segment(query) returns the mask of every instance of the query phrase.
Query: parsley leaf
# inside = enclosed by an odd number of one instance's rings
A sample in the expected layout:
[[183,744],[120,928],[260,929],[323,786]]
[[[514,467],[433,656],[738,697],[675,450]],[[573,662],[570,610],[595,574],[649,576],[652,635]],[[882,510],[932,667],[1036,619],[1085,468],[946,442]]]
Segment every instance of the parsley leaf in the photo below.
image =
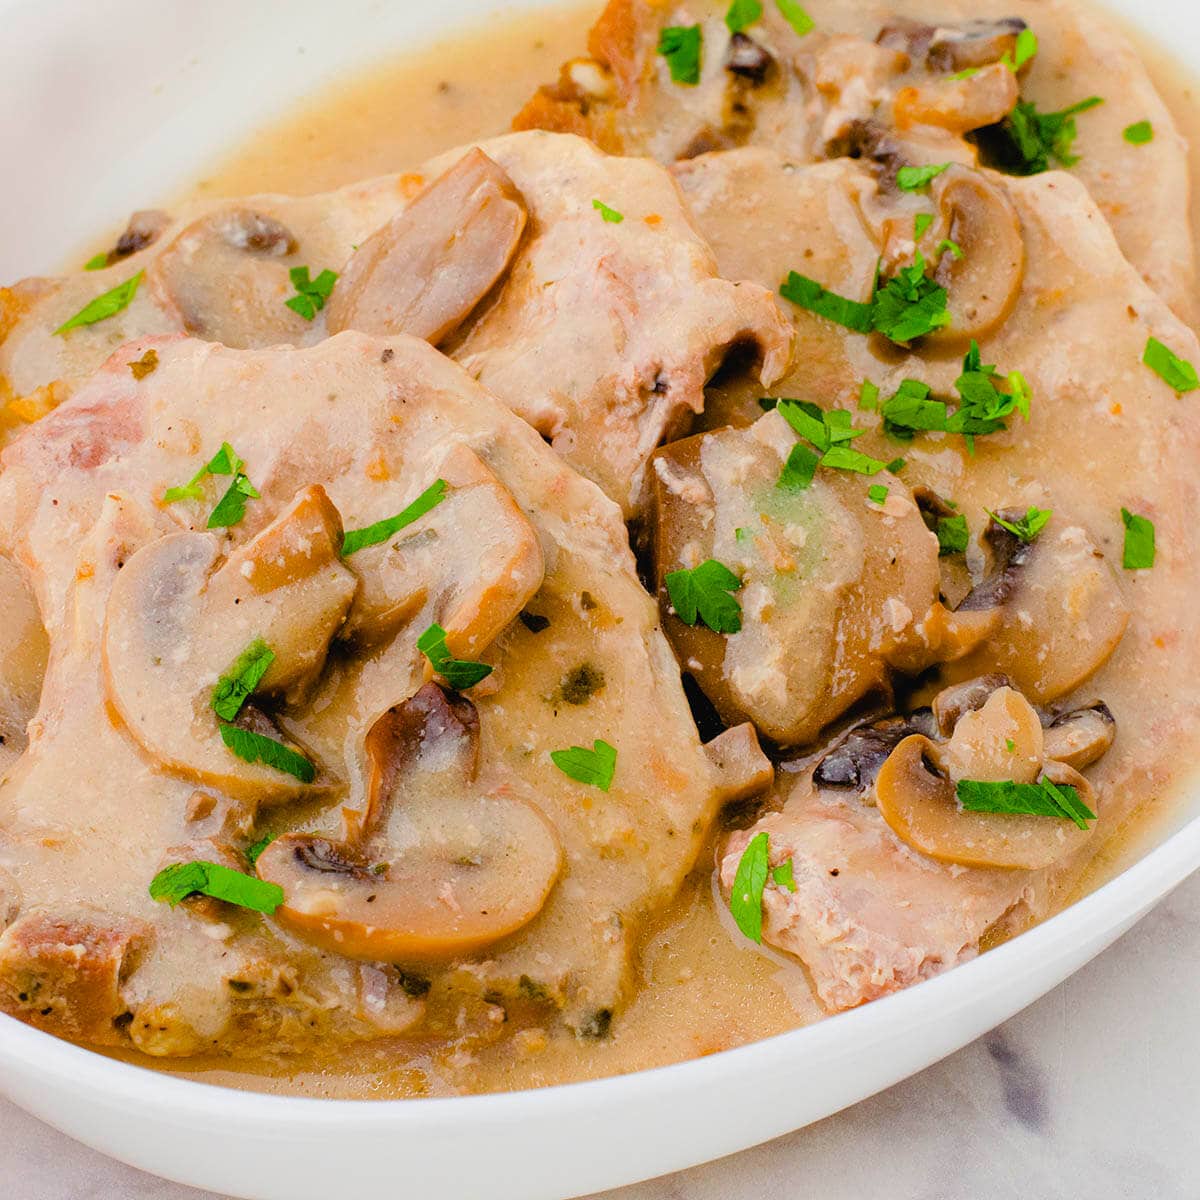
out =
[[881,505],[885,503],[889,494],[889,488],[884,485],[872,485],[868,490],[867,494],[870,501]]
[[278,834],[267,834],[257,840],[249,846],[245,848],[244,853],[245,857],[252,866],[256,865],[258,859],[266,848],[277,838]]
[[261,638],[257,638],[242,652],[226,672],[221,675],[211,698],[211,706],[218,716],[226,721],[234,721],[245,702],[255,691],[276,657],[275,653]]
[[93,299],[76,314],[52,332],[56,335],[61,335],[74,328],[91,325],[111,317],[125,309],[134,298],[145,271],[140,271],[129,279]]
[[1015,74],[1038,53],[1039,45],[1038,39],[1032,29],[1024,28],[1018,33],[1013,53],[1005,52],[1000,60]]
[[1123,553],[1123,568],[1131,570],[1149,569],[1153,567],[1156,555],[1155,530],[1153,522],[1148,518],[1132,513],[1122,506],[1121,515],[1125,530]]
[[947,252],[951,254],[956,260],[960,260],[964,257],[964,253],[960,246],[953,240],[947,238],[941,240],[936,247],[936,253],[940,256]]
[[192,478],[188,484],[167,489],[163,496],[163,503],[168,504],[186,499],[203,500],[204,492],[200,482],[207,476],[232,475],[233,481],[214,509],[207,522],[207,528],[221,528],[235,525],[244,517],[246,500],[260,496],[243,471],[244,463],[228,443],[223,443],[219,451]]
[[1072,151],[1077,134],[1075,116],[1103,103],[1102,98],[1093,96],[1057,112],[1041,113],[1032,102],[1018,101],[1012,113],[999,124],[982,131],[977,135],[988,157],[1001,169],[1016,175],[1035,175],[1049,170],[1052,157],[1062,167],[1070,167],[1080,160]]
[[776,486],[785,491],[800,491],[810,487],[821,458],[803,443],[797,442],[790,452]]
[[896,393],[885,401],[880,411],[883,418],[885,431],[896,437],[910,440],[915,431],[945,431],[948,411],[945,402],[930,398],[931,391],[930,387],[918,380],[903,380]]
[[732,594],[742,587],[741,579],[725,565],[714,559],[709,559],[692,569],[681,569],[667,574],[665,580],[670,603],[679,619],[689,626],[695,626],[698,620],[717,633],[730,634],[739,632],[742,627],[741,606]]
[[781,295],[795,305],[857,332],[870,333],[873,327],[873,305],[848,299],[837,295],[807,276],[791,271],[779,290]]
[[749,841],[739,862],[729,900],[730,911],[740,931],[748,938],[758,944],[762,943],[762,899],[769,871],[769,836],[765,831],[755,834]]
[[624,219],[624,215],[618,211],[608,206],[598,199],[594,199],[592,203],[595,210],[599,211],[604,221],[608,223],[620,224]]
[[1087,821],[1097,819],[1095,814],[1081,801],[1077,789],[1069,785],[1058,786],[1046,779],[1033,784],[1020,784],[1010,781],[990,782],[959,780],[956,789],[957,798],[965,811],[1044,816],[1074,821],[1079,828],[1087,830]]
[[878,386],[868,379],[864,379],[860,388],[858,406],[860,410],[871,411],[876,409],[880,392]]
[[933,213],[923,212],[916,214],[914,221],[914,240],[919,241],[933,224],[934,218]]
[[448,648],[446,630],[435,622],[419,636],[416,647],[427,658],[434,670],[440,675],[456,690],[461,691],[474,686],[492,673],[493,669],[490,665],[470,660],[460,660],[453,657]]
[[[876,474],[886,466],[883,462],[850,448],[848,443],[865,432],[853,429],[851,414],[846,410],[825,411],[807,401],[784,400],[777,403],[777,410],[800,436],[808,441],[821,452],[818,465],[870,475]],[[806,487],[811,483],[811,474],[801,486],[801,470],[807,470],[810,455],[797,453],[794,448],[780,477],[779,486]]]
[[249,763],[261,762],[267,766],[292,776],[304,783],[312,783],[317,773],[312,762],[301,754],[280,742],[264,735],[235,725],[222,722],[219,726],[221,737],[227,748],[238,757]]
[[936,533],[939,549],[939,558],[967,551],[969,541],[969,530],[965,515],[959,514],[947,517],[939,517],[937,521]]
[[700,24],[689,26],[675,26],[662,28],[656,52],[666,59],[672,82],[693,85],[699,83],[702,45],[702,34]]
[[108,264],[108,257],[106,252],[100,252],[87,261],[84,265],[84,270],[89,271],[93,271],[106,268]]
[[777,6],[781,14],[797,35],[803,37],[815,28],[815,22],[799,3],[794,0],[777,0]]
[[[927,188],[932,181],[949,168],[950,162],[920,166],[905,166],[898,169],[896,176],[896,182],[901,191],[914,192]],[[919,214],[927,216],[931,214]]]
[[383,542],[439,505],[445,498],[448,485],[445,480],[439,478],[398,514],[374,523],[362,529],[346,531],[343,536],[340,553],[343,558],[366,547]]
[[736,34],[758,21],[762,16],[763,9],[760,0],[733,0],[724,18],[726,24],[731,34]]
[[794,868],[793,861],[790,857],[771,871],[771,879],[776,885],[794,893],[798,890],[794,877]]
[[285,301],[286,306],[308,321],[312,321],[328,300],[339,275],[328,269],[322,270],[315,279],[310,279],[310,271],[308,266],[299,266],[290,269],[289,277],[297,294]]
[[1180,394],[1196,390],[1200,385],[1200,379],[1193,364],[1177,356],[1163,343],[1154,337],[1150,337],[1144,351],[1143,362]]
[[280,886],[234,870],[221,864],[198,860],[166,867],[156,875],[149,885],[149,894],[153,900],[166,902],[173,908],[190,895],[203,894],[241,907],[272,915],[284,900],[284,892]]
[[912,265],[903,269],[875,293],[872,308],[872,327],[895,343],[905,344],[949,324],[951,319],[947,307],[947,290],[926,275],[926,260],[918,250]]
[[573,746],[568,749],[551,751],[550,756],[555,766],[570,778],[584,784],[596,787],[605,792],[609,792],[614,775],[617,753],[613,746],[601,739],[595,739],[591,750],[578,746]]
[[1143,145],[1152,142],[1154,138],[1154,131],[1151,122],[1144,120],[1127,126],[1123,132],[1124,139],[1129,143],[1135,145]]
[[1052,510],[1043,510],[1031,505],[1024,516],[1015,522],[1009,521],[988,510],[989,517],[999,526],[1018,537],[1020,541],[1027,544],[1032,543],[1039,535],[1052,516]]
[[247,499],[260,498],[260,494],[244,473],[239,470],[227,490],[218,502],[207,522],[207,529],[226,528],[237,524],[244,518]]
[[834,445],[821,457],[821,466],[843,470],[870,476],[877,474],[885,468],[886,464],[882,461],[843,445]]

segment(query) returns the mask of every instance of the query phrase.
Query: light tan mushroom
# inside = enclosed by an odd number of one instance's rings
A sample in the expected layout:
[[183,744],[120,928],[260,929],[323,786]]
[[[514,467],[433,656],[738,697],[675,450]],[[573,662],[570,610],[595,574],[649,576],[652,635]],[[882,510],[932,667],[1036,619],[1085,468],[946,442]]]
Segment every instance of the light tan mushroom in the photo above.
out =
[[48,652],[48,642],[35,601],[20,571],[11,560],[0,556],[0,612],[5,616],[0,628],[0,773],[23,751],[27,743],[26,727],[35,714],[41,693]]
[[345,811],[345,836],[341,841],[304,833],[287,834],[271,843],[257,861],[259,875],[283,888],[285,899],[275,919],[307,940],[336,953],[371,961],[414,963],[450,960],[482,951],[527,925],[541,910],[562,869],[562,853],[555,830],[534,804],[504,793],[484,791],[475,781],[479,727],[472,702],[427,683],[414,697],[390,711],[371,729],[366,746],[370,767],[366,809]]
[[[133,736],[161,767],[239,798],[259,802],[285,799],[305,789],[303,782],[270,767],[241,761],[225,745],[210,701],[218,679],[250,644],[261,638],[276,655],[255,692],[296,696],[322,667],[329,642],[343,622],[356,589],[356,580],[338,558],[342,526],[322,488],[304,489],[282,514],[217,568],[222,542],[212,534],[182,533],[154,541],[133,555],[116,579],[108,601],[103,652],[108,699]],[[263,714],[250,706],[243,716],[258,731],[275,737]]]
[[[1007,319],[1019,299],[1025,273],[1025,243],[1019,215],[1004,189],[985,173],[954,164],[935,179],[930,190],[938,215],[919,243],[927,261],[937,262],[936,278],[948,291],[947,305],[951,318],[949,325],[929,336],[938,341],[986,337]],[[954,242],[958,255],[944,244]]]
[[406,333],[439,345],[465,320],[509,268],[527,222],[527,211],[523,198],[506,173],[480,149],[473,149],[430,185],[409,207],[371,235],[350,258],[328,307],[327,326],[332,334],[349,328],[381,336]]
[[537,533],[506,486],[467,446],[456,446],[439,467],[439,476],[449,486],[443,501],[392,539],[355,552],[347,561],[363,581],[342,636],[363,644],[378,644],[393,636],[401,625],[432,600],[437,621],[447,630],[450,652],[460,657],[476,657],[517,615],[542,584],[546,567]]
[[[1085,529],[1058,518],[1029,545],[992,521],[983,536],[994,560],[991,573],[960,606],[958,612],[1002,612],[1002,623],[981,647],[946,670],[948,679],[959,680],[993,672],[1003,673],[1034,704],[1046,704],[1069,693],[1093,675],[1113,654],[1131,617],[1109,563]],[[1000,512],[1007,519],[1019,519],[1022,514]]]
[[239,349],[294,341],[304,333],[309,324],[285,305],[294,292],[285,259],[296,250],[296,239],[283,224],[266,213],[241,207],[210,212],[180,232],[147,269],[147,283],[175,305],[187,332]]
[[922,85],[905,87],[897,92],[893,102],[893,115],[896,128],[903,132],[920,125],[933,126],[960,136],[977,129],[998,123],[1013,110],[1019,97],[1016,75],[1004,64],[994,63],[967,77],[938,79]]
[[1004,686],[992,693],[982,707],[961,716],[949,740],[939,745],[920,733],[906,738],[891,753],[875,778],[874,798],[879,811],[893,831],[915,849],[937,860],[967,866],[1034,870],[1046,867],[1072,854],[1092,836],[1095,825],[1083,830],[1066,818],[968,811],[958,803],[956,784],[965,779],[992,782],[1032,783],[1043,777],[1056,784],[1073,786],[1088,809],[1098,813],[1096,795],[1088,782],[1068,764],[1046,760],[1042,728],[1036,710],[1016,691]]
[[1111,746],[1116,736],[1116,723],[1111,712],[1102,701],[1067,712],[1053,718],[1044,733],[1045,750],[1047,758],[1065,763],[1077,770],[1082,770],[1100,759]]

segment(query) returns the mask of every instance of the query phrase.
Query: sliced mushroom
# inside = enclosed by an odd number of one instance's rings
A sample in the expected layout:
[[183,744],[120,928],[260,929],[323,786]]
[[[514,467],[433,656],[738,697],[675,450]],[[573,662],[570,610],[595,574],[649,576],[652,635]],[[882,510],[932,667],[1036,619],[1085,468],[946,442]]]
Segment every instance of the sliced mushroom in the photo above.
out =
[[0,611],[5,615],[0,630],[0,774],[27,746],[26,727],[35,714],[41,693],[48,654],[48,641],[36,603],[20,571],[10,559],[0,557]]
[[187,332],[237,349],[294,342],[303,335],[310,324],[287,307],[286,300],[295,293],[285,259],[296,250],[296,239],[286,227],[269,213],[242,208],[214,210],[194,222],[174,237],[147,269],[147,282],[173,303]]
[[[903,741],[882,766],[875,785],[876,807],[894,832],[909,845],[935,860],[967,866],[1035,870],[1047,867],[1077,851],[1093,834],[1095,825],[1084,831],[1069,820],[1050,817],[972,812],[959,807],[954,781],[938,767],[938,746],[919,734]],[[1065,764],[1045,764],[1045,775],[1056,783],[1077,787],[1082,802],[1095,812],[1099,811],[1094,791],[1083,777]]]
[[[1130,615],[1110,566],[1085,529],[1056,519],[1029,545],[992,521],[983,535],[992,555],[993,570],[957,611],[1002,612],[1002,623],[984,645],[948,670],[949,678],[962,679],[992,672],[1003,672],[1034,704],[1046,704],[1070,692],[1093,675],[1112,656],[1124,633]],[[1023,513],[1000,512],[1007,519],[1020,519]]]
[[[934,340],[983,339],[1009,317],[1020,296],[1025,274],[1025,243],[1019,215],[1004,189],[982,172],[954,164],[935,179],[930,192],[938,214],[918,245],[928,261],[937,263],[936,279],[947,289],[951,323],[929,336]],[[961,256],[946,247],[947,240],[959,248]]]
[[775,62],[768,50],[752,38],[740,31],[732,35],[725,58],[725,70],[756,87],[764,82],[768,72]]
[[853,729],[819,760],[813,772],[813,782],[820,788],[848,789],[864,794],[873,784],[883,764],[899,743],[910,736],[931,733],[931,718],[928,710],[920,710],[904,717],[891,717]]
[[[541,586],[546,568],[538,535],[506,486],[467,446],[456,446],[439,467],[439,475],[449,486],[444,500],[389,541],[357,551],[348,561],[361,578],[362,586],[342,636],[364,644],[377,644],[393,636],[402,624],[431,603],[437,620],[447,631],[451,652],[461,657],[476,657],[520,612]],[[362,514],[363,524],[386,514]]]
[[893,120],[897,129],[904,132],[919,126],[931,126],[959,136],[999,122],[1012,112],[1019,98],[1017,78],[1005,64],[994,63],[967,77],[938,79],[925,84],[901,88],[893,99]]
[[[217,568],[221,541],[211,534],[183,533],[152,542],[134,554],[118,575],[108,601],[103,652],[108,699],[133,736],[161,767],[246,800],[261,802],[284,799],[304,791],[306,785],[277,769],[240,760],[225,746],[210,702],[217,679],[256,638],[264,640],[276,655],[256,692],[295,695],[321,670],[329,642],[343,622],[356,590],[356,580],[339,559],[341,528],[338,516],[320,487],[302,490],[289,508]],[[250,728],[265,720],[251,705],[239,720]]]
[[477,713],[469,701],[428,683],[411,699],[388,712],[371,730],[366,747],[370,763],[367,805],[362,813],[346,809],[343,840],[298,833],[276,838],[261,855],[256,866],[261,877],[283,887],[285,898],[275,918],[300,936],[335,953],[371,961],[417,963],[455,959],[482,951],[530,923],[542,908],[561,871],[562,853],[555,830],[533,804],[500,792],[488,793],[475,782],[479,730]]
[[154,243],[171,222],[170,215],[161,210],[141,210],[132,214],[128,224],[107,256],[107,265],[111,265],[140,251]]
[[1109,708],[1101,701],[1090,706],[1066,712],[1052,719],[1045,729],[1044,736],[1046,758],[1064,763],[1076,770],[1082,770],[1100,759],[1112,745],[1116,735],[1116,722]]
[[1014,54],[1018,36],[1026,27],[1026,22],[1017,16],[992,20],[967,20],[956,26],[934,25],[903,17],[893,17],[883,26],[876,40],[881,45],[906,51],[914,61],[923,62],[930,71],[952,73],[978,69]]
[[405,333],[439,344],[459,327],[509,268],[528,220],[524,199],[506,173],[480,149],[473,149],[427,188],[409,207],[375,232],[351,257],[328,306],[327,327],[331,333],[351,329],[382,336]]
[[1011,681],[1001,673],[992,673],[945,688],[933,698],[932,709],[939,730],[943,736],[949,736],[963,715],[981,709],[992,694],[1002,688],[1011,687]]
[[745,723],[725,731],[703,746],[717,779],[716,792],[720,803],[736,803],[760,794],[774,782],[774,766],[761,750],[756,730],[752,724]]

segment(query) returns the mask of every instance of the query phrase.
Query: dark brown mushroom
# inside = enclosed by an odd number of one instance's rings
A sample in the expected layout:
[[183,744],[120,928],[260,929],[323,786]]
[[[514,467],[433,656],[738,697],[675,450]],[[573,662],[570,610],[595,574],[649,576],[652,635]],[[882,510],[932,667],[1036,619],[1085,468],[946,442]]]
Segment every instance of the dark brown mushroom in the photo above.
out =
[[406,702],[389,711],[373,727],[365,743],[370,769],[364,808],[344,810],[344,837],[336,839],[298,832],[275,839],[256,862],[259,875],[283,888],[285,899],[275,918],[301,937],[335,953],[375,962],[440,962],[475,954],[519,930],[540,912],[562,869],[562,853],[555,830],[535,804],[501,792],[489,792],[476,783],[479,725],[476,709],[468,700],[428,683]]
[[505,171],[479,149],[473,149],[430,185],[410,206],[370,236],[353,254],[343,272],[327,310],[327,329],[332,333],[350,329],[381,336],[406,333],[438,345],[455,331],[506,273],[518,248],[528,217],[526,202]]
[[732,35],[725,58],[725,69],[732,74],[757,86],[765,81],[768,72],[775,62],[768,50],[748,35],[739,32]]
[[1016,17],[993,19],[968,20],[954,26],[935,25],[903,17],[892,17],[882,28],[876,39],[877,44],[904,51],[916,62],[923,62],[930,71],[948,73],[975,70],[1014,54],[1018,36],[1027,26],[1023,19]]
[[107,256],[107,265],[111,266],[120,261],[144,249],[156,241],[171,222],[170,215],[161,210],[142,210],[132,214],[128,224]]

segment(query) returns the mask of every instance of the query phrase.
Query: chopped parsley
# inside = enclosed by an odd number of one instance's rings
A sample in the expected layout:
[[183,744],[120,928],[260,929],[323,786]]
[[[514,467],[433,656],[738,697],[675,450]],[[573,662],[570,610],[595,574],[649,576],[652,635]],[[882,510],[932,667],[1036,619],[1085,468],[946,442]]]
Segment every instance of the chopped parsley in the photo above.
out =
[[249,763],[260,762],[269,767],[292,776],[304,783],[312,783],[316,775],[314,764],[306,757],[277,740],[239,726],[222,722],[219,727],[223,742],[234,755]]
[[886,502],[889,494],[889,488],[884,485],[873,485],[869,488],[867,493],[869,500],[877,504],[882,505]]
[[726,24],[731,34],[739,33],[762,18],[763,9],[760,0],[733,0],[724,18]]
[[243,469],[246,464],[226,441],[212,459],[201,468],[188,484],[167,489],[163,497],[163,503],[170,504],[186,499],[202,500],[205,494],[200,484],[206,476],[233,476],[232,482],[213,510],[207,522],[207,529],[230,527],[244,519],[246,500],[259,498],[260,494],[250,482]]
[[672,82],[693,85],[699,83],[702,45],[702,34],[700,24],[689,26],[670,26],[661,30],[656,52],[666,60]]
[[1177,356],[1163,343],[1154,337],[1149,337],[1143,356],[1143,363],[1148,366],[1179,394],[1196,390],[1200,385],[1200,379],[1193,364]]
[[274,834],[268,834],[263,836],[250,845],[244,850],[244,854],[249,863],[253,866],[257,863],[258,859],[268,846],[275,840],[278,835]]
[[932,181],[948,169],[951,164],[947,162],[939,164],[933,164],[922,166],[905,166],[898,169],[896,176],[896,182],[900,190],[907,192],[916,192],[926,189]]
[[75,328],[92,325],[113,316],[126,308],[134,298],[145,271],[139,271],[135,275],[108,291],[96,297],[87,304],[76,314],[52,332],[56,335],[62,335]]
[[1044,778],[1035,784],[1020,784],[1010,781],[991,782],[960,780],[955,791],[963,810],[975,812],[1030,815],[1051,817],[1073,821],[1080,829],[1087,830],[1089,821],[1098,818],[1082,801],[1076,788],[1069,785],[1057,785]]
[[1018,101],[1012,113],[999,124],[981,132],[979,138],[988,155],[1000,169],[1019,175],[1035,175],[1050,169],[1052,159],[1064,168],[1074,165],[1080,160],[1073,149],[1077,135],[1076,116],[1103,103],[1100,97],[1093,96],[1057,112],[1041,113],[1032,102]]
[[1024,516],[1016,521],[1009,521],[988,510],[988,515],[997,525],[1018,537],[1021,542],[1028,544],[1036,540],[1052,516],[1052,510],[1043,510],[1031,505]]
[[419,636],[416,648],[427,658],[434,670],[456,690],[460,691],[474,686],[492,673],[493,669],[490,665],[470,660],[461,660],[453,657],[448,648],[446,630],[435,622]]
[[1130,570],[1149,569],[1153,567],[1156,555],[1155,528],[1153,523],[1150,519],[1133,513],[1122,506],[1121,515],[1125,530],[1123,553],[1123,568]]
[[1005,52],[1000,61],[1009,68],[1014,74],[1020,71],[1022,67],[1035,57],[1038,52],[1039,46],[1038,38],[1032,29],[1024,28],[1018,33],[1013,53]]
[[202,894],[245,908],[272,915],[284,900],[284,892],[280,886],[216,863],[198,860],[166,867],[156,875],[149,885],[149,893],[152,899],[165,902],[174,907],[191,895]]
[[790,452],[776,486],[784,491],[797,491],[807,489],[811,484],[821,460],[819,455],[801,442],[797,442]]
[[774,883],[790,892],[797,892],[797,887],[794,877],[794,868],[793,861],[790,857],[771,871],[771,878]]
[[445,480],[439,478],[424,491],[400,513],[361,529],[346,531],[343,536],[340,553],[343,558],[364,548],[383,542],[439,505],[445,498],[448,485]]
[[917,214],[914,219],[914,240],[919,241],[933,224],[934,218],[933,213],[923,212]]
[[877,407],[879,395],[879,387],[868,379],[864,379],[860,388],[858,406],[860,410],[873,411]]
[[624,215],[620,212],[610,207],[598,199],[593,199],[592,203],[594,208],[600,213],[604,221],[608,223],[618,224],[624,221]]
[[833,293],[812,279],[792,270],[780,288],[781,295],[795,305],[857,332],[865,334],[871,332],[873,327],[873,304],[851,300]]
[[903,269],[874,294],[872,309],[872,327],[895,343],[905,344],[949,324],[951,319],[947,307],[947,290],[926,275],[926,260],[918,250],[912,265]]
[[777,6],[781,14],[797,35],[803,37],[815,28],[815,22],[802,6],[794,0],[777,0]]
[[666,575],[665,582],[670,603],[679,619],[689,626],[695,626],[698,620],[716,633],[729,634],[740,632],[742,626],[741,606],[732,594],[742,587],[742,580],[725,565],[714,559],[709,559],[694,568],[677,570]]
[[308,321],[312,321],[328,300],[339,276],[330,269],[323,269],[315,279],[310,279],[310,271],[308,266],[299,266],[290,269],[289,277],[297,294],[285,301],[286,306]]
[[763,895],[769,879],[779,888],[793,893],[797,891],[793,861],[791,857],[771,870],[769,863],[769,834],[763,831],[756,834],[749,840],[739,862],[729,900],[730,911],[739,930],[749,939],[757,944],[762,944]]
[[964,257],[964,253],[960,246],[953,240],[947,238],[941,240],[936,247],[936,252],[940,256],[947,252],[951,254],[956,260],[960,260]]
[[906,464],[906,460],[902,457],[897,457],[888,462],[885,468],[889,473],[896,474],[903,470]]
[[93,271],[106,268],[108,264],[108,257],[106,252],[100,252],[87,261],[84,265],[84,270],[89,271]]
[[937,518],[936,534],[939,550],[939,558],[966,552],[969,542],[969,530],[965,515],[959,514],[947,517]]
[[1153,126],[1149,120],[1144,120],[1127,126],[1123,132],[1124,139],[1129,143],[1135,145],[1144,145],[1153,141],[1154,137]]
[[211,706],[217,716],[226,721],[235,720],[247,699],[253,694],[276,657],[275,653],[261,638],[257,638],[246,647],[226,672],[221,675],[211,697]]
[[[820,453],[819,465],[872,476],[885,468],[885,463],[852,449],[849,443],[865,431],[853,429],[851,412],[844,410],[823,411],[816,405],[805,401],[783,400],[777,403],[777,410],[800,437],[808,441]],[[779,487],[807,487],[811,480],[811,474],[806,483],[800,484],[799,469],[807,469],[811,453],[798,455],[793,448],[779,482]]]
[[561,750],[551,751],[550,756],[555,766],[570,778],[586,785],[596,787],[605,792],[610,790],[615,771],[617,752],[613,746],[601,739],[595,739],[592,749],[576,746]]

